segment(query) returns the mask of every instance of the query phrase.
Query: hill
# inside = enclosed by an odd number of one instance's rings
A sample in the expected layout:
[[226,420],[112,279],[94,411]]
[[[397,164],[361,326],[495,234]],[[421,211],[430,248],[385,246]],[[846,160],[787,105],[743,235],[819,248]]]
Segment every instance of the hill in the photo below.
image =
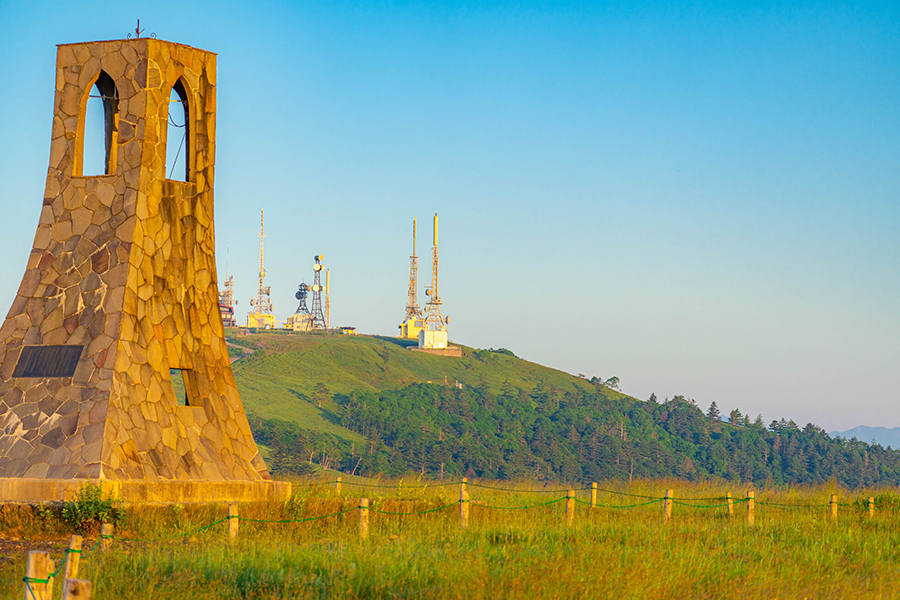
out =
[[[228,343],[253,350],[232,365],[246,412],[266,418],[276,418],[295,423],[301,428],[330,434],[349,441],[362,442],[362,437],[336,425],[341,409],[333,400],[334,396],[366,391],[396,390],[412,384],[435,383],[485,389],[496,395],[507,384],[520,389],[531,390],[538,382],[561,393],[595,390],[590,382],[567,373],[520,359],[508,351],[477,350],[463,346],[463,358],[443,357],[410,350],[414,342],[385,337],[263,332],[240,336],[241,330],[228,330]],[[610,397],[621,398],[623,394],[609,389]]]
[[869,441],[887,447],[891,447],[895,449],[900,449],[900,427],[890,428],[880,427],[859,426],[846,431],[837,431],[829,433],[833,437],[841,437],[849,440],[853,439]]
[[672,476],[690,479],[717,478],[764,483],[820,483],[834,480],[850,487],[900,483],[900,452],[853,440],[835,439],[813,423],[801,428],[792,421],[752,422],[735,409],[725,424],[712,406],[708,415],[687,398],[637,400],[601,384],[519,359],[510,352],[464,348],[463,358],[441,357],[409,350],[406,343],[393,338],[269,332],[245,335],[229,330],[229,342],[253,351],[234,363],[235,376],[257,440],[271,450],[266,460],[275,473],[304,473],[315,463],[351,473],[400,476],[412,473],[434,477],[467,475],[493,478],[586,481]]

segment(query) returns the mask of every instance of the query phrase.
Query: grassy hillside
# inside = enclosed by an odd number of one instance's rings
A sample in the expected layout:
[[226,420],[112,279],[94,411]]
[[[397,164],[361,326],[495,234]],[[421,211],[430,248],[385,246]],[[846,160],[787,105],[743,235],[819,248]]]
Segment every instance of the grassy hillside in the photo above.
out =
[[[459,383],[471,387],[485,386],[497,395],[506,383],[520,389],[531,390],[540,382],[546,388],[552,387],[560,393],[595,390],[591,383],[575,376],[501,353],[463,347],[464,356],[460,358],[436,356],[408,349],[415,343],[386,337],[265,332],[242,335],[242,330],[227,330],[229,344],[254,350],[232,365],[245,408],[250,413],[265,418],[276,418],[295,423],[305,429],[334,435],[348,441],[360,443],[364,438],[339,426],[338,406],[330,399],[332,395],[363,391],[395,390],[416,383]],[[316,388],[325,385],[325,398],[318,407]],[[617,392],[609,391],[610,397],[622,397]]]

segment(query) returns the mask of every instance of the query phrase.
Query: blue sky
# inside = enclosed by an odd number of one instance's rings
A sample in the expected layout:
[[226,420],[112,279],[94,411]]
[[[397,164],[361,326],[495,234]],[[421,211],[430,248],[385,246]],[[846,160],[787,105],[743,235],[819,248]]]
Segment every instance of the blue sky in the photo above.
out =
[[218,52],[217,242],[221,280],[228,249],[242,319],[257,284],[259,210],[267,211],[266,265],[279,321],[295,311],[297,284],[312,279],[312,256],[321,252],[332,273],[332,323],[393,335],[405,310],[411,219],[420,219],[420,282],[429,279],[430,216],[441,216],[441,290],[453,340],[477,347],[508,347],[524,358],[586,376],[620,377],[623,390],[638,397],[686,395],[705,408],[711,402],[770,420],[785,417],[838,430],[858,425],[900,426],[900,36],[900,10],[895,4],[545,3],[56,2],[0,1],[0,73],[7,93],[0,97],[0,206],[0,309],[7,310],[18,287],[39,215],[49,153],[56,43],[123,38],[140,18],[146,34]]

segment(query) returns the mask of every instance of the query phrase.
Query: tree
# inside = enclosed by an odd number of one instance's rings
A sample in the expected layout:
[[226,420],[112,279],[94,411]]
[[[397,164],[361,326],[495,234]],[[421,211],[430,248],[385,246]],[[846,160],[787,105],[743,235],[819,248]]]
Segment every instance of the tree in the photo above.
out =
[[734,426],[738,426],[742,425],[743,415],[737,408],[731,411],[729,418],[729,423]]
[[618,377],[614,376],[605,381],[603,384],[606,387],[610,389],[618,390],[620,381]]
[[317,406],[321,409],[323,402],[329,398],[329,393],[327,387],[324,383],[320,382],[315,386],[315,395]]
[[719,421],[721,417],[721,414],[716,402],[714,400],[710,406],[707,415],[708,419],[712,421]]

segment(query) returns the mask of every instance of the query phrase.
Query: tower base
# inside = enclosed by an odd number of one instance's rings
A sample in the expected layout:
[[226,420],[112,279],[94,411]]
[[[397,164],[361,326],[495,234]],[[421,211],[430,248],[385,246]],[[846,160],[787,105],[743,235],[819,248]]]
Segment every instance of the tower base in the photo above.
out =
[[80,488],[89,483],[100,486],[103,494],[121,502],[154,504],[277,501],[284,501],[290,498],[291,486],[290,482],[270,481],[186,481],[104,480],[68,479],[0,478],[0,502],[57,502],[74,500]]

